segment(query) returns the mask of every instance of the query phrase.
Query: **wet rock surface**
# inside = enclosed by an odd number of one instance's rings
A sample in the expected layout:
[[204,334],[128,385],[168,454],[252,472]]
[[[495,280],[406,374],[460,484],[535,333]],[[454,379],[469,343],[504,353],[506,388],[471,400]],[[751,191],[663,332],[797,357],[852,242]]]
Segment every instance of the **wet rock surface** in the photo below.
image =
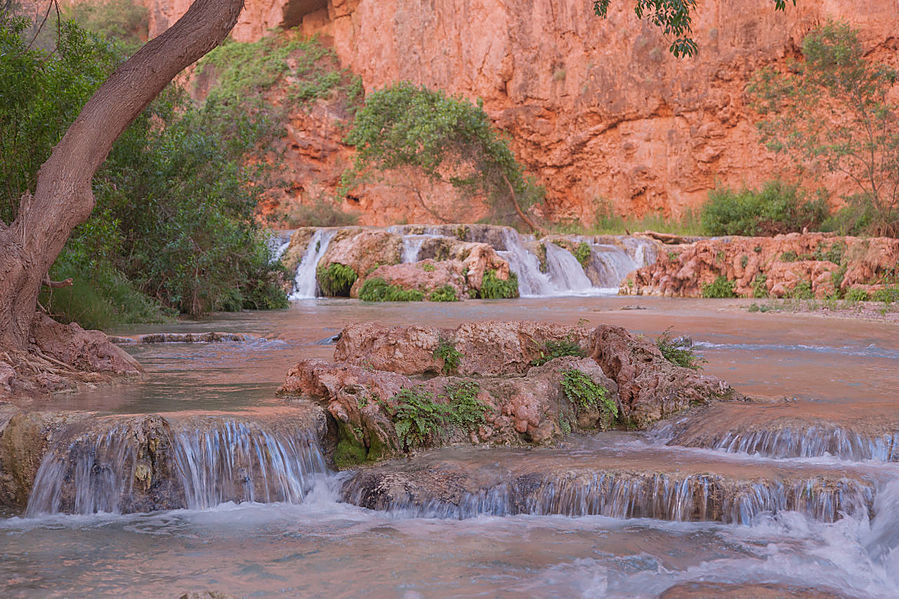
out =
[[348,326],[342,331],[335,350],[335,360],[382,370],[411,375],[441,372],[444,362],[435,352],[442,343],[451,345],[462,354],[455,372],[462,376],[497,376],[520,375],[526,373],[534,360],[540,357],[547,341],[568,340],[581,346],[585,351],[589,348],[591,332],[588,328],[527,321],[478,321],[460,324],[456,329],[444,329],[426,326],[387,326],[374,322],[361,323]]
[[666,247],[655,262],[632,273],[621,285],[620,292],[624,294],[702,297],[704,287],[723,277],[732,283],[735,294],[746,297],[788,297],[803,289],[818,298],[830,296],[837,290],[842,291],[859,288],[869,291],[899,264],[899,239],[844,237],[821,233],[793,233],[772,237],[727,237],[708,239],[685,245]]
[[268,408],[241,413],[174,414],[97,417],[87,412],[17,412],[8,419],[0,434],[0,503],[21,509],[27,505],[26,514],[33,516],[46,513],[144,512],[181,508],[206,509],[224,501],[300,501],[311,485],[310,475],[327,470],[319,445],[327,430],[323,410],[311,404],[302,403],[280,408]]
[[843,599],[848,596],[834,590],[813,588],[808,586],[799,586],[770,583],[743,583],[689,582],[676,585],[666,590],[660,595],[658,599],[718,599],[722,597],[733,599]]
[[845,460],[892,462],[899,461],[899,420],[893,405],[870,401],[863,409],[850,412],[841,406],[821,402],[799,401],[764,403],[719,403],[692,411],[687,415],[660,424],[652,431],[656,438],[670,445],[712,449],[734,453],[758,454],[765,457],[782,458],[832,456]]
[[645,338],[635,336],[622,328],[608,325],[602,325],[594,331],[591,356],[618,385],[621,404],[625,418],[640,428],[689,408],[721,400],[740,400],[745,398],[721,379],[673,364],[666,359],[654,343]]
[[678,453],[668,450],[612,441],[576,440],[571,447],[522,449],[444,448],[419,454],[415,460],[394,460],[356,470],[343,486],[343,500],[371,509],[392,510],[421,516],[466,518],[484,514],[499,515],[525,514],[600,515],[622,518],[649,518],[686,521],[717,521],[749,524],[758,514],[783,510],[798,511],[818,520],[832,522],[846,514],[865,515],[872,509],[875,483],[861,474],[834,467],[782,466],[763,461],[749,462]]

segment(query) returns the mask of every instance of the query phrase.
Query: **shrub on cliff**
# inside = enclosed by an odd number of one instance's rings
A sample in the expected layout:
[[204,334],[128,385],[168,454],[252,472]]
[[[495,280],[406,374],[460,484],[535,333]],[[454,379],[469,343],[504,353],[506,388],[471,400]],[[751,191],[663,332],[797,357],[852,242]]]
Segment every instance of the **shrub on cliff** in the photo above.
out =
[[898,74],[891,67],[869,60],[855,30],[844,24],[829,23],[807,35],[802,42],[803,61],[791,64],[784,72],[769,68],[759,71],[748,91],[762,120],[757,124],[768,149],[787,155],[810,178],[817,180],[822,172],[841,173],[856,187],[857,192],[845,198],[851,216],[842,220],[844,225],[856,221],[852,229],[878,235],[899,235],[899,106],[890,95]]
[[737,191],[728,188],[712,190],[701,211],[702,232],[707,235],[742,235],[746,236],[771,235],[792,232],[800,232],[804,229],[818,230],[828,215],[827,205],[823,198],[810,199],[796,186],[777,181],[768,182],[760,191],[745,189]]
[[408,290],[402,288],[388,283],[382,278],[376,276],[365,281],[359,292],[359,299],[366,302],[407,301],[422,301],[424,298],[424,293],[419,290],[414,289]]
[[[401,82],[368,95],[359,111],[346,141],[357,148],[354,167],[344,174],[344,186],[351,187],[383,172],[406,168],[432,182],[448,183],[465,197],[481,195],[489,201],[491,208],[491,220],[502,222],[512,213],[533,229],[537,227],[526,213],[529,204],[542,201],[542,191],[524,176],[522,168],[515,159],[506,140],[495,131],[480,104],[475,105],[460,97],[451,97],[442,92]],[[426,210],[433,212],[425,203],[420,189],[415,188],[414,192]]]

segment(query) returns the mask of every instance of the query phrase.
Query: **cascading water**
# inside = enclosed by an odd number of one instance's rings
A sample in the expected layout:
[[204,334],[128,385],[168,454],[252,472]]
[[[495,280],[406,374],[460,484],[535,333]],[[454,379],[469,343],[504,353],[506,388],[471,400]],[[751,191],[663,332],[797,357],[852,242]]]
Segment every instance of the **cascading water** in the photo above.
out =
[[583,268],[576,258],[567,250],[552,243],[545,243],[547,270],[556,295],[571,294],[583,294],[597,291],[585,273]]
[[503,236],[505,250],[497,252],[509,262],[510,269],[518,276],[519,292],[522,297],[543,296],[554,295],[554,287],[548,275],[541,272],[537,256],[527,250],[522,243],[519,234],[511,229],[503,229]]
[[277,502],[299,503],[313,486],[312,476],[328,470],[317,444],[308,434],[301,432],[291,435],[270,433],[253,423],[225,421],[219,425],[204,431],[186,429],[174,433],[173,440],[178,475],[183,486],[187,505],[191,509],[206,509],[228,501],[241,502],[245,501],[266,503]]
[[[385,231],[401,237],[402,245],[401,263],[414,263],[419,261],[421,250],[427,239],[444,238],[458,241],[461,235],[470,242],[487,243],[508,261],[519,282],[519,292],[522,297],[544,297],[617,293],[619,283],[630,272],[654,260],[654,246],[650,240],[623,237],[616,243],[595,244],[590,238],[570,238],[575,243],[587,243],[591,251],[587,264],[582,266],[570,251],[553,243],[545,243],[545,262],[542,269],[538,256],[527,247],[538,243],[531,237],[523,237],[516,230],[506,227],[453,225],[415,226],[390,226]],[[295,284],[290,300],[315,298],[317,289],[316,268],[336,232],[332,229],[318,229],[311,238],[296,271]]]
[[402,263],[412,263],[417,262],[420,251],[425,241],[439,236],[427,234],[421,235],[403,235],[403,244]]
[[278,502],[299,503],[312,488],[315,475],[329,472],[316,440],[305,431],[269,431],[258,424],[215,418],[199,423],[191,420],[189,425],[172,425],[161,417],[151,416],[123,423],[114,423],[104,430],[84,432],[59,443],[48,451],[39,467],[26,510],[27,517],[57,513],[125,513],[177,508],[206,509],[225,502]]
[[296,271],[294,289],[288,299],[294,300],[315,298],[317,289],[316,270],[319,262],[327,250],[329,244],[338,230],[332,229],[317,229],[311,238]]

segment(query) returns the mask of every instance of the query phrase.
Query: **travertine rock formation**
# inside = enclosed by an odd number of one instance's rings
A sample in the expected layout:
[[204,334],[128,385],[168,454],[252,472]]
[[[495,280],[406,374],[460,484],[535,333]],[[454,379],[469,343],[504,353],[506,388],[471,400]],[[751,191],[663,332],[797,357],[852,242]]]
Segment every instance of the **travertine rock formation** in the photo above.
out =
[[792,296],[803,290],[819,298],[831,296],[837,290],[846,291],[853,288],[874,290],[884,277],[895,276],[899,262],[899,239],[844,237],[819,233],[793,233],[774,237],[725,237],[702,240],[694,243],[668,247],[666,252],[660,252],[657,261],[631,274],[621,285],[621,294],[701,297],[704,287],[721,277],[731,280],[735,294],[747,297],[779,297]]

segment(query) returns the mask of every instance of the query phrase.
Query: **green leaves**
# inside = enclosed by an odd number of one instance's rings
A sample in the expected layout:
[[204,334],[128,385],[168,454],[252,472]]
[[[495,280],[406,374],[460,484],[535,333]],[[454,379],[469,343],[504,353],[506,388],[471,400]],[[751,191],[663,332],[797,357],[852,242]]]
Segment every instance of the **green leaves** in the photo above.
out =
[[393,169],[412,168],[432,181],[449,183],[463,195],[482,194],[490,201],[495,215],[508,213],[512,194],[536,202],[541,194],[524,176],[509,147],[508,142],[493,130],[489,119],[483,109],[460,97],[450,97],[441,91],[435,91],[406,82],[401,83],[370,93],[357,113],[353,127],[345,141],[357,148],[354,167],[343,175],[343,185],[349,189],[369,176],[378,176]]
[[462,381],[445,387],[445,402],[438,402],[436,395],[419,386],[400,390],[393,399],[396,407],[388,411],[394,422],[394,426],[402,449],[410,449],[434,443],[446,437],[448,427],[454,427],[466,431],[471,430],[485,421],[485,415],[491,408],[477,400],[480,389],[478,383],[471,381]]
[[679,337],[672,337],[670,326],[656,340],[656,345],[666,360],[678,366],[695,370],[699,370],[702,368],[701,364],[706,362],[705,359],[697,355],[693,349],[693,343],[691,339],[683,336]]
[[571,369],[563,372],[561,383],[563,392],[567,400],[571,402],[579,409],[598,408],[608,414],[613,418],[617,418],[618,414],[617,404],[609,395],[605,387],[597,383],[588,375],[578,369]]
[[458,369],[463,354],[455,348],[451,341],[444,339],[440,339],[437,347],[433,353],[433,358],[442,360],[442,374],[447,375]]
[[855,31],[847,25],[831,22],[807,35],[802,42],[803,61],[792,64],[784,73],[767,68],[759,72],[748,89],[753,105],[763,117],[757,125],[767,149],[787,155],[801,170],[802,175],[818,180],[822,172],[838,173],[854,184],[858,192],[845,198],[847,207],[832,225],[854,233],[865,232],[877,235],[899,235],[899,109],[889,96],[897,73],[885,65],[869,62]]

